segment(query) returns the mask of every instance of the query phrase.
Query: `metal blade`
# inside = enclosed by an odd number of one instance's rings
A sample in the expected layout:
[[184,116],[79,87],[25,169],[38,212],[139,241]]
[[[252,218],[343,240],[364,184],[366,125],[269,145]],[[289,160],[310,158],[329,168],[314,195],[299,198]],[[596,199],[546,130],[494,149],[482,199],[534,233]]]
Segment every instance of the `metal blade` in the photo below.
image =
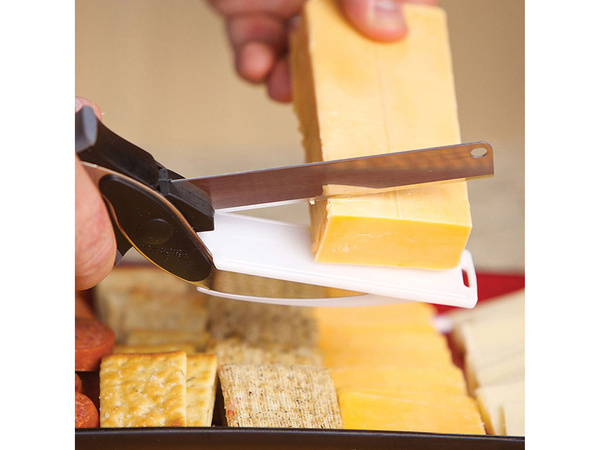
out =
[[484,142],[471,143],[331,161],[303,164],[299,165],[214,176],[177,180],[172,182],[190,182],[209,194],[214,208],[221,209],[260,205],[321,197],[324,185],[338,185],[360,187],[371,189],[379,189],[450,180],[475,178],[493,174],[493,151],[490,145]]

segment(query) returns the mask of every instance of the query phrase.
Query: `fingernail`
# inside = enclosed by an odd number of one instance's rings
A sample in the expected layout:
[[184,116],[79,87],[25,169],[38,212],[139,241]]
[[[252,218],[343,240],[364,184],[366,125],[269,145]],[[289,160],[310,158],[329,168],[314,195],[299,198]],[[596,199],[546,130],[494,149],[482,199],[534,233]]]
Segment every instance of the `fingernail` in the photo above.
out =
[[399,1],[391,0],[373,0],[370,5],[371,6],[367,16],[371,26],[378,28],[393,29],[397,29],[404,26],[403,12]]

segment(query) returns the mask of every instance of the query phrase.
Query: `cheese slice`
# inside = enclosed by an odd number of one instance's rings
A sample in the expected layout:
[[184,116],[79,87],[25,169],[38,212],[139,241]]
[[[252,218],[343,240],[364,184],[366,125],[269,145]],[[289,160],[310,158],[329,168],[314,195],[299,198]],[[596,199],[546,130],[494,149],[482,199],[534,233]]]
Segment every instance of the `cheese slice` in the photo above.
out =
[[[335,0],[310,0],[305,4],[300,25],[292,35],[290,59],[294,100],[308,161],[327,160],[409,150],[460,143],[460,137],[445,13],[442,9],[426,5],[404,4],[409,33],[406,39],[392,43],[379,43],[362,36],[344,19]],[[318,202],[310,208],[314,258],[319,262],[398,266],[441,269],[457,266],[466,244],[472,227],[466,181],[421,185],[356,198],[334,199]],[[325,193],[338,193],[336,186],[324,186]]]
[[464,345],[466,353],[476,358],[491,358],[496,354],[507,354],[512,353],[516,350],[520,350],[524,351],[525,333],[525,318],[524,314],[517,314],[517,315],[495,319],[491,319],[468,323],[463,326],[463,331]]
[[375,339],[371,340],[366,336],[363,343],[354,342],[350,345],[330,345],[322,342],[319,347],[323,356],[323,365],[328,368],[345,367],[404,367],[408,366],[431,367],[446,367],[452,364],[452,357],[449,347],[442,345],[439,339],[434,339],[429,335],[423,335],[404,341],[380,340]]
[[[515,382],[486,386],[477,389],[475,398],[480,409],[488,434],[501,435],[507,434],[506,426],[507,422],[511,424],[511,433],[524,429],[525,384],[523,380]],[[514,423],[520,420],[519,424]],[[513,416],[510,415],[512,411]]]
[[336,307],[322,307],[314,308],[315,317],[319,326],[358,327],[369,326],[373,325],[380,326],[400,327],[416,325],[428,325],[433,323],[433,319],[436,313],[435,307],[431,304],[416,302],[408,302],[389,305],[383,305],[340,308]]
[[354,391],[340,391],[338,397],[343,425],[345,429],[363,429],[464,434],[485,434],[480,415],[472,400],[466,396],[439,396],[435,402],[428,402],[417,397],[411,396],[404,398],[384,392],[378,394],[374,393]]
[[424,351],[448,350],[447,340],[444,336],[434,331],[399,332],[382,330],[384,331],[380,331],[375,328],[369,333],[357,333],[352,329],[321,328],[320,330],[319,347],[322,351],[340,351],[344,349],[348,349],[355,352],[368,352],[378,348],[388,350],[408,348],[413,349],[421,349]]
[[428,395],[432,393],[457,394],[466,394],[465,381],[461,370],[457,367],[449,365],[447,367],[433,368],[427,368],[411,366],[401,367],[342,367],[329,369],[336,390],[346,389],[357,390],[379,389],[390,391],[401,391],[408,390],[424,392]]
[[492,360],[484,364],[480,363],[468,353],[464,361],[464,365],[468,388],[469,392],[474,392],[478,387],[515,381],[523,380],[525,376],[525,354],[523,350],[517,352],[496,360]]
[[477,304],[473,309],[466,309],[454,310],[447,315],[452,323],[452,329],[450,333],[450,338],[455,349],[460,352],[465,352],[465,344],[464,329],[466,324],[473,323],[478,323],[488,320],[510,320],[507,318],[518,316],[524,316],[525,312],[525,290],[523,289]]
[[509,436],[525,436],[525,411],[521,400],[507,402],[501,406],[502,418],[505,434]]

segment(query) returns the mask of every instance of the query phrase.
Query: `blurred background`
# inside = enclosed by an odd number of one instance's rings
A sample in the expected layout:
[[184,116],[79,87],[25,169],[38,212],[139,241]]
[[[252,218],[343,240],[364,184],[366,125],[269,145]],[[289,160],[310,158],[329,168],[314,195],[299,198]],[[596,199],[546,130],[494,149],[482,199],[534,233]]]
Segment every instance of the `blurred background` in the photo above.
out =
[[[278,104],[268,99],[264,87],[247,84],[236,76],[222,18],[202,0],[75,0],[76,52],[75,94],[95,101],[104,113],[104,123],[114,131],[152,153],[161,163],[187,177],[199,176],[301,163],[304,156],[297,121],[291,105]],[[438,0],[448,16],[461,130],[464,142],[484,140],[492,144],[495,154],[495,178],[469,181],[469,191],[474,226],[468,245],[478,270],[520,273],[524,268],[524,0]],[[308,223],[306,207],[301,205],[261,211],[259,215],[299,223]]]

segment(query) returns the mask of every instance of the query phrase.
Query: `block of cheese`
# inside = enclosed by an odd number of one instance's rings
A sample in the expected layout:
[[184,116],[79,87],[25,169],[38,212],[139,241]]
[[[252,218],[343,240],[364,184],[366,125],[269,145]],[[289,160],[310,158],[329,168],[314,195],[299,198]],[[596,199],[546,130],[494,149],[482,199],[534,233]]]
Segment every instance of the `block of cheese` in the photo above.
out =
[[343,425],[347,429],[366,429],[423,432],[467,434],[485,434],[481,417],[472,399],[467,396],[443,396],[438,394],[435,402],[429,402],[414,396],[404,398],[384,392],[379,394],[375,393],[352,391],[339,391],[338,396]]
[[[523,380],[515,382],[486,386],[477,389],[475,398],[480,409],[488,434],[499,435],[503,435],[507,434],[506,426],[507,422],[511,424],[511,431],[520,434],[524,428],[525,384]],[[520,424],[515,426],[515,420],[517,423],[520,419]]]
[[374,388],[390,391],[410,390],[431,393],[458,394],[466,394],[465,381],[461,370],[455,366],[449,365],[444,367],[434,368],[428,368],[411,366],[401,367],[342,367],[329,369],[336,390],[345,389],[355,390],[376,389]]
[[[328,160],[401,151],[460,143],[460,136],[445,12],[440,8],[415,4],[405,4],[405,13],[410,32],[404,40],[392,43],[379,43],[362,36],[345,20],[335,0],[309,0],[305,5],[300,24],[291,37],[290,60],[294,101],[308,161]],[[466,181],[420,185],[360,197],[320,201],[311,207],[311,225],[315,258],[317,262],[379,265],[443,269],[457,266],[472,228]],[[338,193],[336,186],[324,186],[325,193]]]

